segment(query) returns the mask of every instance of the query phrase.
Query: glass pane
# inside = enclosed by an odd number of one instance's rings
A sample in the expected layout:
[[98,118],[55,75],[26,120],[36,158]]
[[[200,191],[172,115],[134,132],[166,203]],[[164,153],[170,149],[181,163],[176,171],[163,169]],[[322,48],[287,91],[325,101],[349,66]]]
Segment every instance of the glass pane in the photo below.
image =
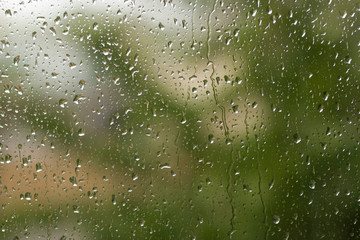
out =
[[360,5],[358,1],[322,1],[156,0],[20,1],[0,1],[0,204],[0,239],[298,239],[347,239],[360,237],[359,219],[359,99]]

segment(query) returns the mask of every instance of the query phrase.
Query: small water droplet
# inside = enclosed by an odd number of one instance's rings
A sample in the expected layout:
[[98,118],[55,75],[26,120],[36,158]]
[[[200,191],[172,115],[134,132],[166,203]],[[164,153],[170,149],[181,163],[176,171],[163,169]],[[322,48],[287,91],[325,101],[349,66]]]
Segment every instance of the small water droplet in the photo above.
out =
[[49,29],[50,31],[53,35],[54,37],[56,35],[56,31],[54,27],[50,27]]
[[169,169],[172,167],[167,163],[162,164],[160,165],[160,169]]
[[73,176],[69,178],[70,183],[74,186],[77,186],[77,180],[75,176]]
[[331,130],[330,127],[327,127],[326,131],[326,135],[329,136],[331,134]]
[[114,193],[112,196],[112,204],[115,205],[117,204],[116,200],[116,196]]
[[10,93],[11,88],[12,87],[7,84],[4,84],[4,92],[6,93]]
[[31,199],[31,193],[30,192],[26,192],[25,195],[25,200],[30,201]]
[[81,160],[79,159],[77,159],[76,162],[77,167],[79,168],[83,165],[81,165]]
[[73,205],[73,212],[76,214],[80,213],[79,212],[79,206],[75,205]]
[[73,102],[76,104],[79,104],[80,102],[81,101],[86,99],[86,96],[82,94],[78,95],[75,95],[74,100],[73,98]]
[[109,120],[109,124],[112,125],[115,123],[115,120],[112,116]]
[[84,129],[80,128],[82,129],[79,129],[78,134],[78,136],[84,136],[85,134],[85,133]]
[[208,141],[209,139],[210,144],[213,144],[215,140],[213,133],[212,135],[211,133],[208,137]]
[[231,145],[232,144],[232,140],[229,138],[227,138],[225,142],[226,142],[226,145]]
[[86,84],[85,80],[80,80],[79,83],[80,89],[83,90],[85,86],[85,82]]
[[58,25],[59,24],[61,20],[60,16],[57,16],[54,20],[55,24]]
[[159,26],[159,28],[162,30],[166,29],[165,28],[165,27],[160,21]]
[[24,157],[22,159],[22,164],[25,166],[29,165],[28,164],[28,158]]
[[36,163],[36,170],[37,172],[41,172],[42,170],[42,168],[41,163]]
[[72,69],[76,68],[76,64],[74,62],[70,62],[69,65],[71,69]]
[[135,181],[139,178],[138,177],[136,173],[132,173],[132,180]]
[[296,134],[295,133],[293,137],[296,144],[300,143],[302,139],[301,138],[297,133]]
[[16,56],[13,61],[15,66],[18,66],[18,64],[20,60],[20,56]]
[[114,84],[116,85],[120,85],[120,77],[115,77],[113,80]]
[[10,17],[8,16],[12,16],[12,13],[10,9],[6,9],[8,10],[5,10],[5,16]]
[[311,164],[310,156],[308,155],[307,154],[306,160],[306,164],[309,165]]
[[309,188],[311,189],[315,189],[316,185],[316,182],[313,180],[312,179],[309,183]]
[[180,122],[181,124],[185,124],[187,121],[185,117],[182,117],[181,121]]
[[327,101],[329,97],[329,92],[328,94],[325,90],[325,92],[323,92],[323,97],[324,101]]
[[63,98],[59,100],[59,106],[63,108],[65,108],[65,105],[69,102],[65,99]]
[[10,163],[12,160],[12,156],[10,154],[6,154],[5,157],[5,161],[6,163]]
[[239,114],[239,109],[238,111],[239,107],[238,105],[234,105],[236,106],[232,106],[232,108],[233,112],[237,114],[238,112]]
[[345,11],[341,12],[340,13],[341,18],[346,18],[347,14],[347,13],[346,9]]
[[273,215],[273,220],[274,224],[279,224],[280,222],[280,217],[277,215]]
[[319,112],[322,113],[324,109],[324,106],[321,104],[319,104],[318,109]]

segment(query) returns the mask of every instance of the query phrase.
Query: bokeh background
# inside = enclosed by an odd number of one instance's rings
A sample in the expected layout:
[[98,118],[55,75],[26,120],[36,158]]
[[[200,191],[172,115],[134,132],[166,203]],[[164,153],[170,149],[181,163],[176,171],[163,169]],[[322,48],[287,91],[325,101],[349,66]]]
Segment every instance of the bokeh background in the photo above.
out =
[[351,239],[360,239],[359,216],[359,143],[360,4],[357,0],[296,1],[188,0],[83,0],[40,1],[2,0],[0,4],[0,189],[0,239]]

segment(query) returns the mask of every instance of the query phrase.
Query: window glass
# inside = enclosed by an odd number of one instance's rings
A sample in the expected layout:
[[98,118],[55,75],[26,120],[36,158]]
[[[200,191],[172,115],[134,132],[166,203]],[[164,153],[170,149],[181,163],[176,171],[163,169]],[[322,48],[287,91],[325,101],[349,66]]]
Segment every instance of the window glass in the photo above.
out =
[[360,4],[357,0],[295,1],[191,0],[62,0],[56,1],[2,0],[0,7],[0,239],[348,239],[360,237],[359,224],[359,99]]

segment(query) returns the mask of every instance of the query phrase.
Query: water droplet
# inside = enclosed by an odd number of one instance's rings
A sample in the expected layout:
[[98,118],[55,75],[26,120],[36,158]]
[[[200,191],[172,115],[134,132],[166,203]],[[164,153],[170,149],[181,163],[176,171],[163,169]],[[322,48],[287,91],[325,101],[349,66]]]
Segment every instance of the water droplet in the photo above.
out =
[[183,116],[180,122],[181,124],[185,124],[187,121],[185,117]]
[[277,215],[273,215],[273,220],[274,224],[279,224],[280,222],[280,217]]
[[309,183],[309,188],[311,189],[315,189],[316,185],[316,182],[313,180],[312,179]]
[[115,77],[117,78],[113,78],[115,79],[113,81],[115,85],[120,85],[120,77]]
[[11,88],[12,87],[6,84],[4,84],[4,92],[6,93],[10,93]]
[[109,120],[109,124],[112,125],[115,123],[115,120],[112,116]]
[[76,214],[80,213],[79,212],[79,206],[75,205],[73,205],[73,212]]
[[56,35],[56,31],[54,27],[50,27],[49,29],[50,31],[53,35],[54,37]]
[[114,193],[112,196],[112,204],[115,205],[117,204],[116,200],[116,196]]
[[311,164],[310,156],[308,155],[307,154],[306,160],[306,164],[309,165]]
[[296,134],[295,133],[293,137],[296,144],[300,143],[302,139],[300,137],[297,133]]
[[99,24],[95,22],[93,25],[93,30],[98,30],[99,25],[97,25]]
[[165,27],[160,21],[159,26],[159,28],[162,30],[166,29],[165,28]]
[[75,95],[74,100],[73,98],[73,102],[76,104],[79,104],[79,102],[86,99],[86,96],[82,94],[78,95]]
[[10,17],[8,16],[12,16],[12,13],[10,9],[6,9],[8,10],[5,10],[5,16]]
[[326,134],[328,137],[331,133],[331,130],[328,126],[326,130]]
[[212,182],[212,180],[210,178],[206,178],[206,182],[209,186]]
[[72,69],[76,68],[76,64],[74,62],[70,62],[69,65],[71,69]]
[[16,92],[20,95],[23,95],[23,92],[20,85],[19,85],[15,86],[15,88]]
[[6,154],[5,157],[5,161],[6,163],[10,163],[12,160],[12,156],[10,154]]
[[239,107],[238,105],[234,105],[236,106],[232,106],[232,108],[233,112],[237,114],[238,112],[239,114],[239,109],[238,111]]
[[325,92],[323,92],[323,97],[324,101],[327,101],[329,97],[329,92],[328,94],[325,90]]
[[132,180],[135,181],[139,178],[138,177],[136,173],[132,173]]
[[274,186],[274,181],[273,178],[269,185],[269,190],[271,190]]
[[79,129],[78,134],[78,136],[84,136],[85,134],[85,133],[84,129],[80,128],[82,129]]
[[75,176],[73,176],[69,178],[70,183],[74,186],[77,186],[77,180]]
[[25,166],[29,165],[28,164],[28,158],[24,157],[22,159],[22,164]]
[[83,90],[85,86],[85,80],[80,80],[79,83],[80,89]]
[[30,201],[31,199],[31,193],[30,192],[26,192],[25,195],[25,200]]
[[209,139],[210,144],[213,144],[215,140],[213,133],[212,135],[211,133],[208,137],[208,141]]
[[167,163],[162,164],[160,165],[160,169],[169,169],[172,167]]
[[18,64],[20,60],[20,56],[16,56],[13,60],[15,66],[18,66]]
[[321,104],[319,104],[318,109],[319,112],[322,113],[324,109],[324,106]]
[[347,14],[347,13],[346,9],[345,11],[341,12],[340,13],[341,18],[346,18]]
[[60,16],[57,16],[54,20],[54,22],[57,26],[59,24],[61,20]]
[[36,170],[37,172],[41,172],[42,170],[42,168],[41,163],[36,163]]
[[69,102],[65,99],[63,98],[59,100],[59,106],[63,108],[65,108],[65,105]]

